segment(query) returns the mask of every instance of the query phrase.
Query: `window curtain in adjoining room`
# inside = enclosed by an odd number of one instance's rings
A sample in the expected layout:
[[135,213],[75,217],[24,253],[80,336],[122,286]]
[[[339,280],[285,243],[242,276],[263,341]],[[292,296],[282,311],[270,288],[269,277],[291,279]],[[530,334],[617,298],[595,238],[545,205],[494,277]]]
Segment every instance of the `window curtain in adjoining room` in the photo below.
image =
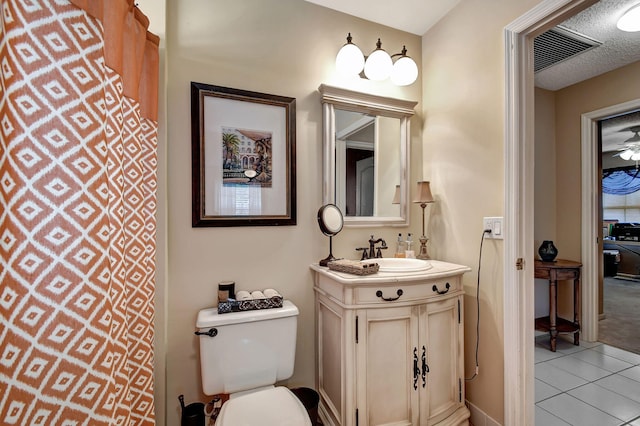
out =
[[640,190],[640,170],[634,168],[632,169],[617,169],[603,170],[602,187],[603,193],[617,195],[627,195]]
[[156,233],[158,38],[147,31],[148,21],[131,0],[1,0],[0,72],[0,425],[154,425],[153,343]]

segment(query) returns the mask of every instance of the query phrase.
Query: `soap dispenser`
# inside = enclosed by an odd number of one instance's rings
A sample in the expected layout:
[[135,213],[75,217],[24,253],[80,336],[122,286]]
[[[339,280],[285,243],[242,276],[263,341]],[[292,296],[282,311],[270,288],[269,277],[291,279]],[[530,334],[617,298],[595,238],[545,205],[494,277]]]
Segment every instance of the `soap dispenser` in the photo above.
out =
[[397,245],[395,255],[396,258],[402,258],[406,257],[406,245],[405,241],[403,241],[401,232],[398,234]]
[[406,244],[407,244],[406,250],[405,253],[406,258],[415,258],[415,252],[412,245],[413,244],[412,235],[411,233],[408,233],[407,240]]

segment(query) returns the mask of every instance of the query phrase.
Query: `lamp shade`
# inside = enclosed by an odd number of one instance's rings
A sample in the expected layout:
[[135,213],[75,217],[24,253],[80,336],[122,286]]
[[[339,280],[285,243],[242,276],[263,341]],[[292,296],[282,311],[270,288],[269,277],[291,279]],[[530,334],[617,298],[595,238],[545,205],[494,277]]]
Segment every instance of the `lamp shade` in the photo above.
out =
[[631,8],[618,20],[617,25],[618,29],[628,32],[635,32],[640,31],[640,3]]
[[396,185],[395,188],[395,192],[392,204],[400,204],[400,185]]
[[347,43],[341,48],[336,57],[336,68],[339,73],[346,76],[354,76],[360,74],[364,67],[365,61],[363,53],[356,45],[352,43],[352,38],[349,32],[347,39]]
[[392,70],[393,64],[391,57],[386,51],[381,48],[381,42],[379,38],[376,46],[376,50],[373,51],[366,60],[364,67],[364,72],[367,78],[374,81],[381,81],[387,79],[390,75]]
[[413,201],[415,203],[430,203],[434,202],[434,200],[430,188],[430,181],[419,181],[417,184],[417,192],[415,197]]

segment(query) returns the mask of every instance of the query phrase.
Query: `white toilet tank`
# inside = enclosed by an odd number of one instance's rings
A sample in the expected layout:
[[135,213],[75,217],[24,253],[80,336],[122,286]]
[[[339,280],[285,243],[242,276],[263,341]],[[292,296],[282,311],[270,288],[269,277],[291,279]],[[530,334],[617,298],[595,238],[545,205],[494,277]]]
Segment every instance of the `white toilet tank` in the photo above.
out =
[[204,333],[215,328],[214,337],[200,334],[200,362],[203,392],[208,395],[237,392],[275,384],[277,381],[289,378],[293,373],[295,354],[298,308],[291,301],[285,300],[282,308],[277,308],[218,314],[216,307],[199,311],[196,324],[199,332]]

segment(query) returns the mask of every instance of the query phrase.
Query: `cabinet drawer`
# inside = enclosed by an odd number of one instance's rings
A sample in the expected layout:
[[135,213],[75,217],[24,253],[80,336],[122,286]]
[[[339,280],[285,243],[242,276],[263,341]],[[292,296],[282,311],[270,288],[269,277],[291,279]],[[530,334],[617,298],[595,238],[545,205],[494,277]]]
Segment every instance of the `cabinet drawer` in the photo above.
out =
[[382,285],[375,285],[355,288],[354,300],[355,304],[370,304],[375,303],[386,304],[394,302],[407,302],[423,300],[433,298],[445,297],[461,290],[461,282],[458,276],[445,279],[420,282],[404,283],[400,282],[394,283],[386,283]]

